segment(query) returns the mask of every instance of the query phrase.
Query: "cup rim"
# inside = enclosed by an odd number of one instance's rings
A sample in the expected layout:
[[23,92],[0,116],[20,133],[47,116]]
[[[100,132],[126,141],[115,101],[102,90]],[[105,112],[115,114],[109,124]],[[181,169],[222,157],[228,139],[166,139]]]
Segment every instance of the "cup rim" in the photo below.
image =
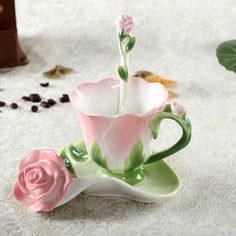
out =
[[[72,104],[74,108],[78,109],[81,112],[87,116],[91,117],[110,118],[117,118],[129,116],[132,116],[140,118],[144,118],[148,117],[153,114],[157,112],[161,112],[163,109],[168,99],[168,91],[162,84],[158,82],[154,82],[155,84],[158,83],[162,88],[164,92],[165,90],[166,96],[166,97],[161,105],[154,106],[153,108],[148,111],[144,113],[136,113],[132,112],[124,113],[110,114],[112,115],[104,114],[100,114],[88,112],[83,109],[77,104],[74,101],[73,95],[77,89],[78,91],[78,89],[83,86],[87,86],[93,84],[93,85],[96,84],[102,83],[106,81],[117,80],[118,82],[120,81],[118,78],[114,77],[107,77],[105,78],[99,79],[98,81],[92,82],[82,82],[76,85],[69,94],[69,97]],[[129,78],[136,79],[140,79],[145,83],[147,83],[150,87],[152,83],[150,83],[143,79],[139,77],[131,77]]]

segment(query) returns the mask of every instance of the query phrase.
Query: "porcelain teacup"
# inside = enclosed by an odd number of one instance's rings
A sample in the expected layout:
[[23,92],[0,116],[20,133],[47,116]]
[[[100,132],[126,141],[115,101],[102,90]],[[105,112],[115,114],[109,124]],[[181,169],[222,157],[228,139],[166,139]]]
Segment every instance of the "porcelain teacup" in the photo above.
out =
[[[141,78],[136,77],[132,77],[129,82],[126,113],[118,113],[119,105],[119,95],[120,83],[119,79],[113,78],[106,78],[96,82],[89,82],[81,83],[70,93],[70,98],[81,125],[87,150],[92,160],[101,167],[99,175],[108,175],[120,178],[131,184],[135,184],[141,181],[145,175],[142,166],[162,159],[178,151],[183,148],[189,143],[191,136],[191,125],[185,111],[181,105],[175,101],[170,104],[167,103],[168,99],[168,92],[162,84],[158,83],[149,83]],[[161,121],[166,118],[174,120],[181,126],[183,133],[179,141],[168,149],[154,154],[151,145],[151,141],[157,138]]]

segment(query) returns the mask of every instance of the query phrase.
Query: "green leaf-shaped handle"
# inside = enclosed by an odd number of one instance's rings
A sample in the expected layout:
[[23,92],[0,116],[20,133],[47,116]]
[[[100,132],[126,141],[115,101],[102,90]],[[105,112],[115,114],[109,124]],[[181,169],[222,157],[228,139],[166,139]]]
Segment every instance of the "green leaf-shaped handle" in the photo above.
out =
[[187,146],[191,138],[191,130],[192,132],[191,124],[188,118],[187,117],[185,112],[182,107],[178,105],[177,110],[177,112],[173,111],[172,107],[168,104],[163,111],[164,112],[157,113],[151,120],[149,124],[149,128],[151,129],[153,137],[155,140],[158,136],[159,128],[162,120],[165,119],[171,119],[175,121],[181,126],[183,133],[179,141],[175,144],[169,148],[165,150],[151,155],[147,161],[143,164],[148,164],[162,159],[173,154]]

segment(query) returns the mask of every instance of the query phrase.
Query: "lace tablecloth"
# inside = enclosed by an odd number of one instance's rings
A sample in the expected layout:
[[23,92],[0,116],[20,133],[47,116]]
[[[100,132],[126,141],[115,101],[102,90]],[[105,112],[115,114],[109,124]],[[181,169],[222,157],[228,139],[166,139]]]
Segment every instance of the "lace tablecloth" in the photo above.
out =
[[[58,0],[53,1],[19,0],[16,5],[18,20],[18,29],[22,47],[29,57],[30,65],[0,71],[0,87],[4,89],[0,94],[0,99],[8,103],[17,102],[20,108],[15,111],[8,107],[1,109],[0,118],[0,235],[122,235],[236,235],[236,75],[226,70],[218,64],[215,52],[217,45],[222,41],[236,38],[236,4],[234,0],[201,1],[176,0],[156,1],[106,0],[97,1],[93,0],[83,1],[70,0],[66,1]],[[166,160],[175,169],[182,181],[182,188],[176,195],[159,204],[145,204],[117,198],[79,196],[65,205],[49,213],[34,213],[20,205],[12,196],[11,190],[17,174],[17,166],[20,159],[35,147],[53,147],[59,150],[67,144],[82,138],[80,126],[71,105],[59,103],[51,109],[40,108],[40,113],[31,113],[29,104],[21,100],[22,96],[38,91],[44,98],[58,99],[63,93],[68,93],[80,81],[95,81],[108,75],[114,75],[119,60],[114,23],[119,14],[127,12],[135,16],[138,23],[135,31],[139,41],[130,58],[132,73],[141,69],[149,70],[177,81],[177,86],[174,90],[179,96],[179,100],[186,108],[193,125],[193,134],[191,145]],[[42,72],[56,65],[60,64],[74,68],[75,72],[58,81],[49,81],[51,85],[48,89],[40,87],[38,83],[48,81],[41,76]],[[171,143],[179,134],[179,130],[172,123],[164,122],[160,139]]]

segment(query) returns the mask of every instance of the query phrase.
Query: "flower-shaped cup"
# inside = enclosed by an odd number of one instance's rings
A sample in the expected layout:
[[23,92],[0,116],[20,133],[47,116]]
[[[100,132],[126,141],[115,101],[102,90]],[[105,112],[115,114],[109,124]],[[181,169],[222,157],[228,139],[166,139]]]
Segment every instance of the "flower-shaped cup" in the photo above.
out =
[[[191,126],[184,109],[176,101],[171,104],[167,104],[168,92],[162,84],[158,83],[149,83],[140,78],[132,77],[129,82],[126,113],[116,113],[119,109],[119,98],[120,80],[113,78],[106,78],[94,83],[90,82],[81,83],[70,93],[70,98],[81,124],[87,150],[90,156],[101,168],[101,174],[106,175],[111,175],[122,179],[132,184],[139,182],[145,175],[142,170],[142,165],[157,161],[170,155],[185,147],[190,140],[191,134]],[[157,138],[160,122],[165,118],[173,119],[182,127],[183,135],[177,143],[168,149],[159,153],[153,154],[151,147],[151,140]]]

